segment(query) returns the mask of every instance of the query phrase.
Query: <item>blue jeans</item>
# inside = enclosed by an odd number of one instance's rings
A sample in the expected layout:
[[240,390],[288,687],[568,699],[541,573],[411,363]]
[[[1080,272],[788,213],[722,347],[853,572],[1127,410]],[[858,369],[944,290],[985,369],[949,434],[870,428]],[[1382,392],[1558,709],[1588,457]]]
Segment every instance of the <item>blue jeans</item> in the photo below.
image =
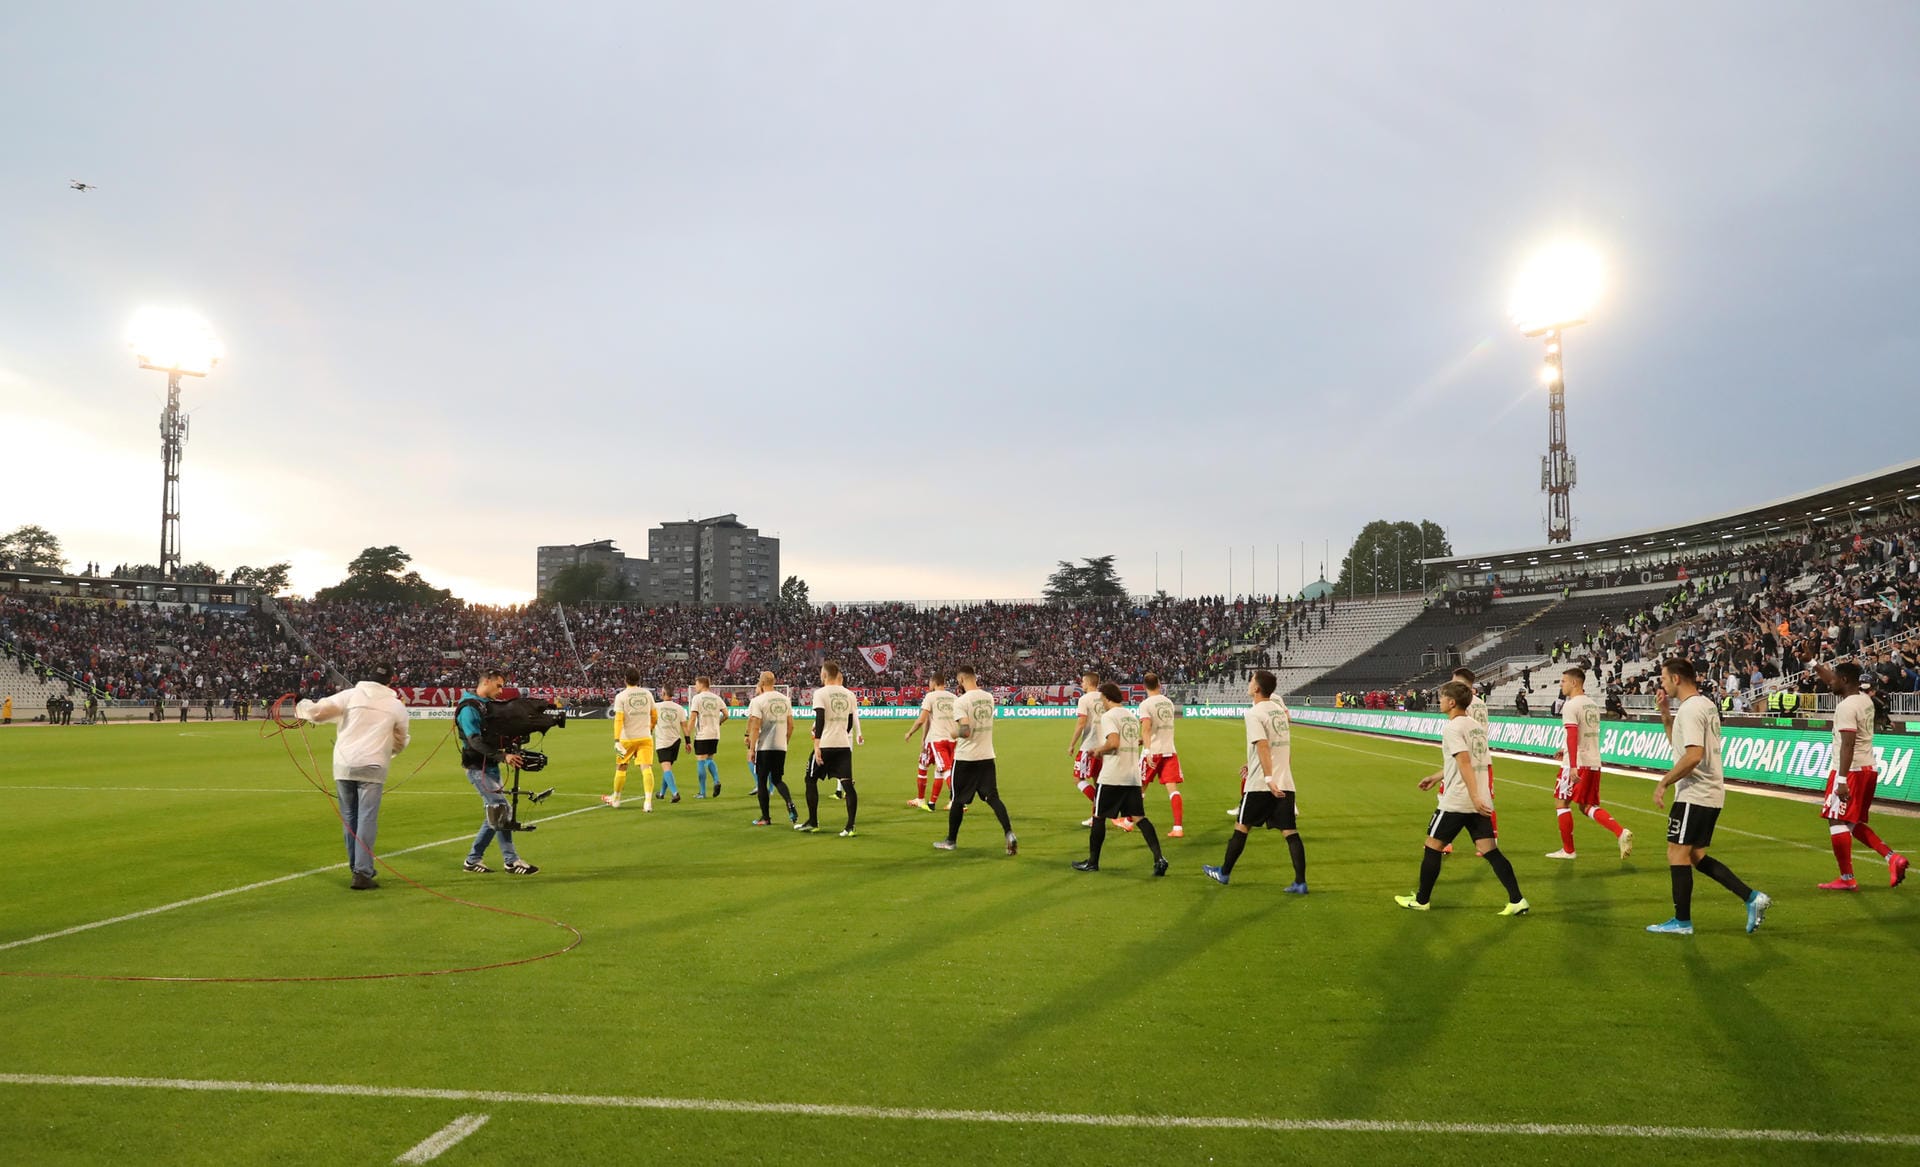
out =
[[[518,861],[510,830],[497,830],[483,818],[483,823],[475,838],[467,860],[470,864],[480,862],[489,843],[498,837],[500,853],[504,862],[510,865]],[[490,766],[483,769],[467,769],[466,773],[469,781],[481,796],[485,805],[507,805],[508,802],[497,766]]]
[[377,830],[377,818],[385,787],[381,782],[344,779],[336,779],[340,816],[349,865],[355,874],[371,877],[375,874],[373,851]]

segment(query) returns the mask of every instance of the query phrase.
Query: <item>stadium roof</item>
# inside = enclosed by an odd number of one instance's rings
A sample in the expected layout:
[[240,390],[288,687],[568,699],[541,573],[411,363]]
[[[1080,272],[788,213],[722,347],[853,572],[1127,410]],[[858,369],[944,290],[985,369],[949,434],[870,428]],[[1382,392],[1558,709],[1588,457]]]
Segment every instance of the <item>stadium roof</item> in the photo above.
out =
[[1441,569],[1486,564],[1493,566],[1542,566],[1549,563],[1568,564],[1581,560],[1663,552],[1738,537],[1756,537],[1774,529],[1785,530],[1876,512],[1889,503],[1905,505],[1920,498],[1920,463],[1917,459],[1810,491],[1747,508],[1667,526],[1626,533],[1605,538],[1534,546],[1468,555],[1429,558],[1421,562]]

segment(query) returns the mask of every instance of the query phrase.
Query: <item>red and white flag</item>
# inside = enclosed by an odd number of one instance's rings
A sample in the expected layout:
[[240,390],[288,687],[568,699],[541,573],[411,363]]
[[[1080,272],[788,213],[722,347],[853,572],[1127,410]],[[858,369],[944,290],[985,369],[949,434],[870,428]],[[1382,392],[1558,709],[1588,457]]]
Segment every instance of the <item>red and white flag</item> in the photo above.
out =
[[858,647],[858,651],[875,674],[885,673],[892,662],[895,650],[891,644],[882,645]]
[[727,657],[723,671],[730,673],[738,672],[747,662],[750,657],[743,643],[737,643]]

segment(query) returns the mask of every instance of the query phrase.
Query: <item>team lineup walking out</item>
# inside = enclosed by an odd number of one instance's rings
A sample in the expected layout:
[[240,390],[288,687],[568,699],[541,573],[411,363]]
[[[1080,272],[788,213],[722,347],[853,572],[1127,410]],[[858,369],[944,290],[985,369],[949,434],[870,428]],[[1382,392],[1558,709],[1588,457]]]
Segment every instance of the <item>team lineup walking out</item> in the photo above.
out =
[[[1145,797],[1154,783],[1166,788],[1173,824],[1165,838],[1182,838],[1184,770],[1175,744],[1180,712],[1154,672],[1143,674],[1141,704],[1130,709],[1126,688],[1085,672],[1069,746],[1076,785],[1091,801],[1085,857],[1070,863],[1081,874],[1102,871],[1110,823],[1141,837],[1156,878],[1171,866]],[[1742,902],[1747,932],[1759,929],[1773,901],[1707,852],[1725,801],[1719,709],[1702,693],[1689,660],[1676,656],[1661,663],[1658,708],[1673,749],[1674,766],[1655,783],[1653,806],[1665,815],[1673,916],[1647,933],[1690,935],[1695,872],[1722,884]],[[1501,918],[1533,914],[1513,864],[1500,848],[1492,767],[1492,725],[1470,670],[1459,669],[1439,690],[1441,768],[1417,783],[1437,796],[1423,839],[1416,891],[1392,898],[1403,909],[1428,912],[1453,843],[1464,831],[1506,895]],[[860,800],[853,755],[864,742],[860,695],[848,688],[840,665],[826,661],[812,694],[802,816],[784,775],[796,727],[793,706],[772,672],[762,672],[745,712],[745,744],[759,812],[752,825],[769,826],[776,795],[797,833],[819,831],[820,785],[832,779],[846,806],[841,838],[856,837]],[[1018,855],[1019,841],[1001,792],[994,733],[998,704],[972,667],[954,671],[927,669],[925,693],[902,740],[920,739],[911,810],[946,812],[946,833],[933,847],[956,851],[971,805],[982,802],[996,818],[1007,856]],[[1234,822],[1221,860],[1201,869],[1216,884],[1230,885],[1256,830],[1278,830],[1286,845],[1291,875],[1282,893],[1307,896],[1307,863],[1293,763],[1293,718],[1270,670],[1260,669],[1248,678]],[[718,743],[730,711],[704,675],[695,679],[685,708],[641,685],[641,672],[631,667],[610,709],[617,757],[613,790],[602,801],[619,808],[632,765],[639,765],[647,810],[655,798],[654,766],[662,769],[661,793],[679,802],[672,771],[684,742],[694,745],[700,798],[719,796]],[[1873,702],[1862,690],[1858,663],[1813,665],[1813,672],[1842,698],[1834,720],[1833,763],[1821,808],[1840,875],[1822,890],[1856,890],[1852,844],[1863,841],[1888,862],[1890,885],[1902,884],[1909,864],[1867,824],[1877,785]],[[1559,676],[1561,741],[1552,793],[1559,846],[1546,860],[1576,859],[1575,816],[1584,816],[1614,837],[1622,860],[1633,854],[1634,835],[1601,805],[1603,710],[1586,691],[1589,673],[1575,664]],[[461,704],[457,723],[470,780],[488,805],[488,816],[469,856],[466,870],[484,872],[484,845],[498,838],[509,873],[537,871],[518,857],[505,819],[498,765],[519,762],[478,740],[479,708],[502,691],[502,675],[490,670]]]

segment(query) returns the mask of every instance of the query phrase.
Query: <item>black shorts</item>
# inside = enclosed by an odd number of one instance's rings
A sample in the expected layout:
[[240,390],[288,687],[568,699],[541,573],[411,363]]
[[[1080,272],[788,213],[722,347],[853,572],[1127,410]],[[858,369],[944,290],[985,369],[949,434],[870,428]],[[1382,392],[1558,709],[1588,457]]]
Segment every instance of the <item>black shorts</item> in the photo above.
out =
[[663,766],[674,764],[678,759],[681,747],[681,740],[676,738],[670,744],[656,748],[656,761]]
[[693,745],[693,751],[696,758],[708,758],[716,755],[720,742],[718,738],[706,739],[695,738]]
[[763,784],[783,781],[787,751],[760,750],[755,753],[754,769],[757,782]]
[[1261,827],[1282,830],[1297,830],[1296,793],[1290,791],[1277,795],[1268,790],[1244,792],[1236,821],[1250,829]]
[[810,764],[809,775],[816,780],[835,779],[845,781],[853,781],[852,749],[848,747],[820,747],[820,761],[818,765]]
[[1444,844],[1450,844],[1463,828],[1475,842],[1496,838],[1491,817],[1482,814],[1437,810],[1429,825],[1428,836]]
[[978,760],[959,760],[955,762],[953,774],[952,801],[964,806],[970,804],[976,796],[988,800],[998,800],[997,774],[995,759]]
[[1102,784],[1097,787],[1096,817],[1100,819],[1127,818],[1145,818],[1145,812],[1141,786],[1135,786]]
[[1675,802],[1670,807],[1667,831],[1667,841],[1672,844],[1703,848],[1710,845],[1720,808],[1702,806],[1684,802]]

